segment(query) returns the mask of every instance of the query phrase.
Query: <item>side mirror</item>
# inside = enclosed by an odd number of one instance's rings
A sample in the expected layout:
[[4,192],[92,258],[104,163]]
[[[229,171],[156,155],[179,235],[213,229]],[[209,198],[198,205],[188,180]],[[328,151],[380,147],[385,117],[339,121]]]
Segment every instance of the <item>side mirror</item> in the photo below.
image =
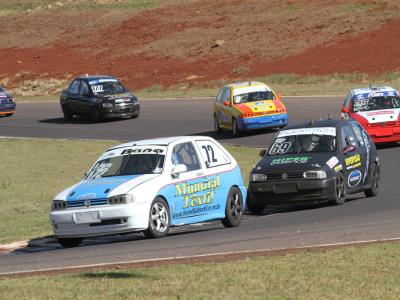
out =
[[230,101],[228,100],[226,101],[225,101],[222,103],[226,106],[231,106]]
[[277,100],[280,100],[281,102],[282,98],[282,94],[277,94]]
[[268,151],[268,148],[263,148],[265,149],[261,149],[259,153],[260,156],[263,157],[265,156]]
[[187,169],[186,165],[182,164],[177,164],[179,165],[176,165],[173,169],[171,173],[171,176],[174,178],[178,178],[180,173],[183,173],[187,171]]
[[345,113],[349,113],[349,111],[348,107],[343,107],[341,111],[341,112]]

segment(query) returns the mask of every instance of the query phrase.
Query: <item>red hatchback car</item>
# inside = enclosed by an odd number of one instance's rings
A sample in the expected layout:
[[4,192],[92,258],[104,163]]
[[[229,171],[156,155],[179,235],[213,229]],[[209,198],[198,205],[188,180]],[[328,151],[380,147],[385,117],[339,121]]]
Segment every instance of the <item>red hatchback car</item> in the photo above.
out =
[[385,86],[380,87],[371,87],[354,89],[349,92],[343,104],[341,117],[346,119],[351,118],[358,121],[364,128],[371,137],[375,143],[383,143],[400,141],[400,99],[398,91],[391,87]]

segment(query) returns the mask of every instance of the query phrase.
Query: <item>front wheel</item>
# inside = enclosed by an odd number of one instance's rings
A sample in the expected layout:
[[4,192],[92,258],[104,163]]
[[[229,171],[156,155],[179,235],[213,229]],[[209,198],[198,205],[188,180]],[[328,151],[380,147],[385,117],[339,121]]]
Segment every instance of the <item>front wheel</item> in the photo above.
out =
[[96,108],[92,111],[91,116],[91,120],[93,123],[97,123],[102,121],[102,119],[103,119],[101,114],[99,110],[99,109]]
[[67,248],[78,247],[82,240],[82,238],[57,238],[58,242],[64,247]]
[[266,205],[261,203],[254,203],[249,193],[247,199],[246,204],[246,208],[252,213],[257,214],[261,214],[264,210]]
[[68,121],[72,120],[73,116],[73,114],[66,108],[62,108],[64,119]]
[[222,128],[220,126],[219,121],[217,115],[214,115],[214,129],[216,133],[222,133]]
[[149,220],[148,229],[143,232],[146,237],[151,238],[158,238],[163,237],[167,235],[170,227],[170,218],[169,209],[167,204],[164,199],[160,197],[156,197],[153,201],[151,205],[149,216]]
[[336,177],[335,184],[335,188],[334,203],[337,205],[342,205],[345,201],[345,182],[344,177],[342,173],[338,173]]
[[225,212],[225,218],[221,220],[222,224],[226,227],[235,227],[239,225],[240,224],[243,213],[243,199],[242,195],[240,191],[237,187],[232,187],[229,192],[228,195],[226,203]]
[[375,163],[374,162],[371,172],[371,187],[368,189],[364,191],[365,196],[368,197],[373,197],[377,196],[378,192],[380,177],[380,170],[377,164]]

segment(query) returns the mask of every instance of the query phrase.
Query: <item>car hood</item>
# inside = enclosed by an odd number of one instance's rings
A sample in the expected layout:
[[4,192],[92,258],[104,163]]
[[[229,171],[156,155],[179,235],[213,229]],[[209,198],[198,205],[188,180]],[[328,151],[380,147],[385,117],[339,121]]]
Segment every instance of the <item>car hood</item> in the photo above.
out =
[[302,154],[293,154],[269,156],[264,156],[262,160],[254,166],[253,172],[265,173],[269,173],[295,171],[299,171],[316,170],[325,168],[328,166],[327,163],[329,160],[332,168],[340,163],[335,153],[304,153]]
[[116,195],[125,194],[130,190],[141,184],[154,178],[160,176],[160,174],[147,174],[143,175],[135,175],[111,177],[99,178],[91,180],[85,180],[67,189],[55,197],[54,199],[71,201],[91,199],[103,199],[112,196]]
[[369,123],[374,123],[389,122],[394,121],[395,123],[398,119],[400,113],[400,109],[384,109],[383,110],[379,110],[367,111],[359,112],[355,113],[357,114],[368,120]]
[[235,106],[244,113],[251,113],[264,112],[262,113],[269,112],[274,112],[278,109],[277,108],[273,100],[263,100],[259,101],[249,102],[245,103],[237,104]]

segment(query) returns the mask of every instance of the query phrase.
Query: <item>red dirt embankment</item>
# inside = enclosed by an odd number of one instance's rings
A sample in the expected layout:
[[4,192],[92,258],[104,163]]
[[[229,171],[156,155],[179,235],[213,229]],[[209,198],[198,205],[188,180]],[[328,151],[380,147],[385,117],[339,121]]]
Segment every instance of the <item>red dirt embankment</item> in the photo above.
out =
[[322,1],[312,0],[284,1],[193,0],[180,4],[172,4],[138,13],[104,10],[93,12],[86,11],[73,13],[61,10],[25,13],[0,19],[0,28],[4,29],[0,34],[0,80],[13,87],[25,80],[41,78],[62,78],[86,73],[97,74],[111,74],[120,78],[130,87],[136,89],[157,85],[165,87],[182,84],[187,85],[213,85],[219,80],[235,80],[281,73],[296,73],[302,75],[316,75],[358,72],[376,74],[399,70],[400,59],[400,19],[396,19],[400,8],[391,1]]

